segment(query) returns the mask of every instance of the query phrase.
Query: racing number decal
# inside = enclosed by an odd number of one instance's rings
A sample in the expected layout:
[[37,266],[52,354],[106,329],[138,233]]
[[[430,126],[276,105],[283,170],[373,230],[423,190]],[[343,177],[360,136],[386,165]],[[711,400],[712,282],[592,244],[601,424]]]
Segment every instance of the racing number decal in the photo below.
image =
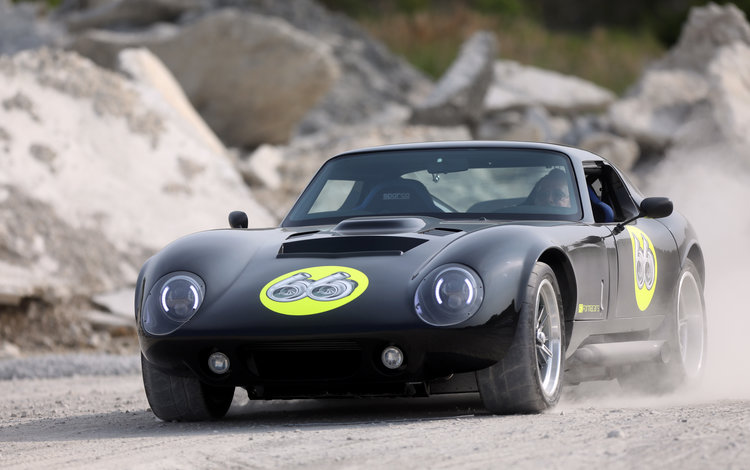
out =
[[260,299],[264,306],[277,313],[298,316],[316,314],[332,310],[348,303],[355,299],[367,289],[369,282],[367,277],[364,273],[352,268],[337,266],[319,266],[306,268],[287,273],[274,279],[264,286],[260,294]]
[[657,281],[658,267],[656,254],[651,241],[647,235],[639,229],[631,226],[626,226],[630,236],[633,248],[634,270],[634,278],[635,294],[638,307],[642,311],[647,309],[653,297]]

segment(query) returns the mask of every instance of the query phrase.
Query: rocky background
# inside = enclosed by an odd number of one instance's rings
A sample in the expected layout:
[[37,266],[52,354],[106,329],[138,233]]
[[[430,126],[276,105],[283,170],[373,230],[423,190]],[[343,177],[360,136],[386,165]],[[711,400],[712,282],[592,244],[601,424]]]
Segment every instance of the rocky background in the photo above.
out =
[[721,316],[727,311],[738,313],[734,300],[743,289],[746,235],[750,221],[743,203],[747,198],[750,105],[750,26],[739,8],[709,4],[692,10],[676,46],[648,69],[623,97],[578,78],[503,60],[502,46],[490,32],[478,32],[465,42],[452,67],[435,83],[368,36],[356,23],[309,0],[72,0],[51,11],[0,0],[0,358],[66,349],[132,352],[136,346],[132,318],[132,285],[144,259],[170,241],[189,232],[227,226],[226,215],[232,210],[246,210],[254,227],[275,226],[319,165],[335,153],[357,147],[426,140],[525,140],[553,142],[582,147],[606,157],[628,172],[648,195],[667,195],[694,221],[704,245],[708,267],[708,301],[711,333],[719,335],[718,348],[738,330],[736,319]]

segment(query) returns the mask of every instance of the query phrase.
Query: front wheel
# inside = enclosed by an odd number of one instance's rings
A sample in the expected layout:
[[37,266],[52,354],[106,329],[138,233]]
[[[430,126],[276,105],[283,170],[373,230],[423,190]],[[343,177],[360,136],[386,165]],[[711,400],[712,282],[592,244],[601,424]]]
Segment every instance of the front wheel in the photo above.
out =
[[559,286],[553,270],[546,264],[538,262],[531,272],[512,345],[503,359],[491,367],[477,372],[477,382],[482,400],[486,408],[493,413],[534,413],[543,411],[556,405],[561,395],[563,373],[564,333],[563,311]]
[[234,393],[234,387],[217,387],[204,384],[195,378],[169,375],[157,369],[141,355],[141,361],[144,386],[148,402],[154,414],[159,418],[165,421],[202,421],[221,418],[226,414],[231,404]]

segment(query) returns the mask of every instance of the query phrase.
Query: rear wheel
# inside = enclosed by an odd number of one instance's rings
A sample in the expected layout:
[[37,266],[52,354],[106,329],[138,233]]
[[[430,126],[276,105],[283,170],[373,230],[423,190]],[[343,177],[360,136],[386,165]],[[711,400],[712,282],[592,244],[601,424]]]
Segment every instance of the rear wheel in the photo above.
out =
[[680,378],[684,381],[690,381],[697,380],[702,374],[705,365],[707,334],[705,308],[703,289],[699,274],[692,261],[688,260],[680,276],[678,288],[676,321],[677,319],[676,333],[680,356],[678,365]]
[[663,364],[646,364],[634,367],[618,379],[624,389],[648,393],[668,393],[683,385],[697,381],[702,376],[706,358],[707,334],[704,295],[700,275],[693,262],[688,259],[681,271],[676,289],[675,309],[670,321],[671,346],[669,363]]
[[558,402],[562,388],[564,331],[563,312],[559,287],[554,273],[550,267],[543,263],[537,263],[531,273],[525,294],[513,342],[509,350],[503,359],[494,365],[477,373],[477,381],[482,400],[486,408],[493,413],[530,413],[539,412],[552,407]]
[[157,369],[141,355],[142,372],[145,391],[150,406],[154,414],[159,418],[166,421],[202,421],[221,418],[226,414],[231,404],[234,392],[234,387],[217,387],[204,384],[194,378],[168,375]]

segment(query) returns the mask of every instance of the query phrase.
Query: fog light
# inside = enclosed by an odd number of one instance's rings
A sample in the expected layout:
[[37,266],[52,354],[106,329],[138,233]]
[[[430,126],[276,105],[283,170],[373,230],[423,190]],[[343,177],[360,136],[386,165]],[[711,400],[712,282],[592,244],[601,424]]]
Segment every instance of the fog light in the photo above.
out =
[[397,369],[402,366],[404,358],[402,351],[397,347],[393,346],[389,346],[384,349],[381,355],[381,360],[384,366],[389,369],[393,370]]
[[228,357],[224,353],[218,352],[214,352],[209,356],[208,361],[208,365],[210,370],[214,373],[219,374],[223,374],[228,372],[230,366],[230,362]]

